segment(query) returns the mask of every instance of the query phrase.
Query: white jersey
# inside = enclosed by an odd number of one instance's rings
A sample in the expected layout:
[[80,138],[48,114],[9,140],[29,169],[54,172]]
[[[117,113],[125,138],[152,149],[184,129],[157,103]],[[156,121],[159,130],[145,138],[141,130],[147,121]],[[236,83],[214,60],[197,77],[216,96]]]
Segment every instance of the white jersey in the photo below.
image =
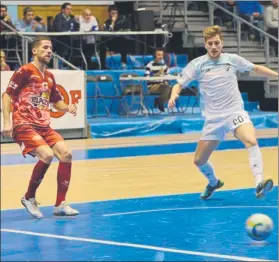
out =
[[199,57],[193,60],[186,66],[178,77],[177,81],[184,89],[191,81],[195,80],[199,81],[200,101],[202,115],[206,118],[213,118],[217,116],[232,114],[237,111],[244,110],[244,105],[238,86],[236,71],[244,72],[247,71],[252,71],[255,65],[253,64],[242,57],[235,54],[221,53],[220,57],[215,60],[211,59],[208,54]]

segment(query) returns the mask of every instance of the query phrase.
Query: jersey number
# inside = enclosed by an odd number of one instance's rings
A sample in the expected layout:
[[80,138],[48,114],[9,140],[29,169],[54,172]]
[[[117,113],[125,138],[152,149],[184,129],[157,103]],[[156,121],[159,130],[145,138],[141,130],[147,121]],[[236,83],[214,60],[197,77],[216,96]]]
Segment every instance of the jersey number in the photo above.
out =
[[238,125],[238,124],[243,122],[244,120],[245,119],[241,116],[236,117],[238,118],[233,119],[233,123],[235,126]]

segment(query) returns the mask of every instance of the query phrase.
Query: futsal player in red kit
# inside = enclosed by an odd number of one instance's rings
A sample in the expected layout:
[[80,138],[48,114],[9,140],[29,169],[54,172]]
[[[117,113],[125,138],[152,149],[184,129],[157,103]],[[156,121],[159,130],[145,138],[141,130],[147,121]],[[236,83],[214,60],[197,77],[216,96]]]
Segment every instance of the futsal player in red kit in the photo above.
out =
[[[36,191],[43,179],[51,163],[54,156],[60,160],[57,173],[57,196],[53,214],[61,216],[68,216],[79,215],[78,211],[70,207],[65,200],[70,182],[72,162],[72,155],[62,136],[50,127],[50,112],[49,105],[51,102],[56,110],[64,112],[68,112],[75,115],[77,110],[76,105],[72,104],[68,105],[64,102],[62,97],[57,89],[53,74],[46,69],[52,57],[52,44],[50,38],[43,36],[39,36],[33,41],[31,46],[34,59],[32,63],[27,64],[21,67],[14,73],[2,98],[4,124],[3,131],[3,136],[13,137],[14,141],[20,145],[24,158],[26,154],[38,157],[39,160],[35,166],[31,177],[27,191],[20,201],[30,214],[37,218],[42,218],[43,214],[40,211],[35,197]],[[10,110],[12,107],[12,124],[10,120]]]

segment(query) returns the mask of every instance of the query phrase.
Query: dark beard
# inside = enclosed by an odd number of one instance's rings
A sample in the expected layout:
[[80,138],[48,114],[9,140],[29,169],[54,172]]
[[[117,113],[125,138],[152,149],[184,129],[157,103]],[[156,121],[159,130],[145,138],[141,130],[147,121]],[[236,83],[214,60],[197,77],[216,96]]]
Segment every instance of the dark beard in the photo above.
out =
[[48,63],[45,59],[41,58],[38,58],[39,62],[43,63],[43,64],[47,65],[51,62],[49,61]]

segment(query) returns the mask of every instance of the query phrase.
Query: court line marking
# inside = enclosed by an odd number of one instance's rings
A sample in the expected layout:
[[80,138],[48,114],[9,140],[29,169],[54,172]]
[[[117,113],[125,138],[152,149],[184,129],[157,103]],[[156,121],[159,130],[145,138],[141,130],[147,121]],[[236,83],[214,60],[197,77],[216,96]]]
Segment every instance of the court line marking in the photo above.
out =
[[[161,154],[159,153],[138,155],[126,156],[109,157],[99,158],[92,158],[76,159],[78,160],[73,159],[74,162],[83,161],[91,161],[102,160],[115,159],[134,158],[139,157],[160,156],[173,155],[194,154],[196,150],[194,150],[189,152],[169,153],[165,153]],[[16,163],[17,167],[19,165],[29,165],[27,164],[33,165],[37,162],[36,158],[31,158],[31,157],[26,161],[28,162]],[[246,150],[245,148],[241,148],[237,147],[239,148],[220,148],[222,149],[217,148],[216,151],[229,151]],[[21,156],[20,152],[16,154],[3,154],[3,157],[9,155],[11,156],[9,157],[21,157]],[[261,148],[277,148],[277,146],[275,145],[263,145],[265,146],[261,146]],[[102,150],[109,149],[107,150],[120,149],[124,149],[127,147],[121,147],[117,148],[101,148]],[[1,166],[6,166],[4,167],[13,166],[13,164],[5,164],[2,160]],[[83,154],[85,151],[94,150],[92,149],[87,149],[83,150],[73,150],[76,151],[81,151],[84,152],[80,154]],[[51,162],[53,163],[57,163],[59,162],[56,158]],[[164,144],[160,146],[169,146],[172,144]],[[145,147],[153,147],[153,145],[149,145],[147,146],[142,146]],[[180,145],[185,145],[189,143],[180,143],[182,144]],[[140,146],[136,146],[135,149],[139,147],[142,147]],[[234,141],[232,140],[228,140],[228,142]],[[158,146],[159,145],[155,145],[154,147]],[[270,138],[272,139],[276,138],[275,136],[274,138]],[[198,143],[196,142],[195,142],[196,145]],[[95,149],[98,150],[100,149]]]
[[142,210],[126,212],[118,213],[104,214],[103,217],[107,217],[124,215],[128,215],[146,213],[159,212],[170,211],[189,210],[198,210],[217,209],[228,209],[251,208],[278,208],[278,206],[219,206],[217,207],[199,207],[181,208],[174,208],[158,209]]
[[[154,195],[150,195],[139,197],[119,198],[115,199],[101,200],[89,201],[75,202],[71,202],[71,204],[78,204],[76,205],[82,204],[106,202],[119,201],[132,200],[139,199],[137,200],[151,198],[155,198],[172,197],[170,196],[177,197],[185,195],[198,194],[201,192],[186,192],[184,193],[178,194],[176,193],[172,194]],[[249,187],[245,188],[237,188],[222,190],[223,189],[217,191],[219,192],[228,192],[232,191],[249,190],[254,189],[254,187]],[[20,208],[13,208],[1,209],[0,211],[7,211],[20,210],[24,210],[25,208],[26,207],[22,207]],[[53,207],[53,205],[41,205],[42,208],[51,207]],[[273,189],[274,188],[279,186],[278,185],[274,185]]]
[[29,235],[49,238],[53,238],[73,241],[77,241],[93,243],[101,244],[106,245],[118,246],[134,248],[150,250],[166,252],[179,254],[199,256],[206,257],[220,258],[239,261],[271,261],[271,260],[250,258],[248,257],[233,256],[229,255],[223,255],[212,253],[193,251],[176,249],[172,248],[166,248],[155,246],[149,245],[137,244],[121,242],[102,240],[87,238],[76,237],[57,235],[53,234],[39,233],[35,232],[18,230],[8,229],[1,229],[1,232],[5,232],[12,233]]

